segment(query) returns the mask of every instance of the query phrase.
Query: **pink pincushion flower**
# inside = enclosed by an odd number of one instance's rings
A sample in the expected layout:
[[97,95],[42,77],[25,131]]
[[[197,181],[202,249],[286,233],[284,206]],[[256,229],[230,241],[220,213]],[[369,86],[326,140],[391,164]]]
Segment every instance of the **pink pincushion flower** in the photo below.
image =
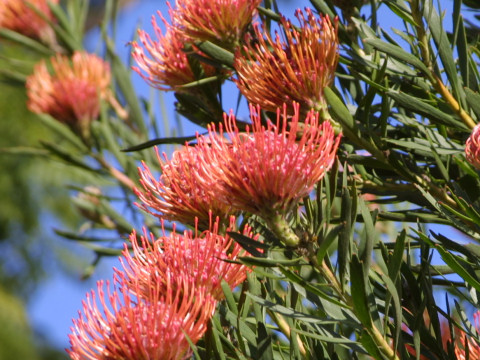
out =
[[[132,255],[126,247],[123,253],[124,257],[121,261],[123,270],[129,281],[137,283],[144,293],[151,291],[150,287],[154,284],[162,293],[162,287],[169,287],[174,290],[181,285],[176,283],[187,278],[218,300],[224,297],[221,283],[223,279],[232,289],[244,281],[249,270],[246,266],[230,262],[235,260],[240,256],[247,256],[241,247],[228,236],[221,235],[217,232],[219,224],[218,219],[209,230],[198,234],[196,228],[194,233],[186,230],[182,236],[174,231],[167,236],[165,235],[156,240],[152,238],[150,242],[146,235],[141,238],[141,245],[138,241],[136,233],[132,233],[130,238],[133,248]],[[229,231],[235,231],[235,217],[231,217]],[[244,232],[245,236],[252,236],[250,229],[247,227]]]
[[162,174],[159,179],[154,176],[147,165],[143,162],[143,169],[139,167],[140,179],[144,191],[136,189],[136,194],[143,203],[139,206],[146,211],[158,217],[181,222],[185,224],[194,225],[197,217],[201,229],[206,229],[210,226],[211,213],[215,218],[219,217],[222,222],[228,224],[229,217],[233,212],[228,204],[218,200],[216,196],[210,193],[208,189],[213,186],[208,176],[202,176],[201,166],[204,172],[209,173],[209,168],[215,166],[215,163],[205,164],[200,159],[208,149],[201,151],[194,147],[185,147],[180,150],[174,151],[171,160],[166,159],[162,162],[157,150],[157,156],[162,168]]
[[123,274],[117,274],[115,281],[116,285],[112,292],[107,281],[107,294],[105,294],[103,281],[99,281],[97,285],[98,302],[93,290],[83,302],[83,314],[79,311],[79,318],[73,321],[72,333],[69,335],[71,347],[67,352],[73,360],[96,360],[100,359],[117,360],[136,360],[140,359],[161,360],[188,359],[191,353],[187,337],[195,344],[207,330],[207,324],[214,312],[216,301],[201,288],[186,278],[175,292],[168,286],[162,286],[162,293],[156,284],[151,283],[152,291],[139,297],[136,284],[129,283],[127,287]]
[[[139,38],[145,49],[144,49],[136,42],[132,42],[133,51],[132,55],[139,67],[132,67],[150,86],[163,90],[188,91],[181,86],[198,80],[191,67],[191,64],[184,49],[185,45],[185,41],[175,28],[168,24],[162,16],[162,19],[167,29],[164,35],[157,24],[156,18],[152,15],[152,23],[157,40],[152,40],[149,34],[142,30],[139,30]],[[214,75],[216,71],[213,67],[201,63],[205,78]]]
[[[226,131],[231,143],[225,141],[223,128],[216,134],[214,125],[209,129],[210,138],[198,137],[198,145],[205,153],[200,159],[206,163],[215,163],[216,165],[203,175],[212,178],[211,193],[234,209],[259,215],[267,219],[275,214],[286,214],[291,211],[301,198],[307,196],[330,168],[334,161],[341,136],[335,137],[332,127],[329,122],[319,123],[318,114],[310,111],[305,120],[300,123],[299,106],[295,104],[292,118],[288,117],[286,106],[283,107],[283,113],[278,109],[275,125],[269,121],[266,127],[262,123],[259,107],[251,107],[252,132],[247,129],[246,133],[240,133],[237,127],[235,118],[232,114],[224,119]],[[297,132],[302,134],[297,140]]]
[[475,127],[466,142],[465,151],[467,161],[472,164],[475,168],[480,170],[480,124],[475,126]]
[[176,0],[175,4],[176,6],[172,13],[173,23],[191,42],[200,41],[210,41],[230,50],[234,50],[242,39],[245,32],[252,19],[261,0],[199,0],[195,1],[185,0]]
[[281,39],[280,35],[276,32],[274,40],[264,28],[257,25],[255,31],[259,43],[253,42],[244,46],[243,52],[237,52],[234,66],[237,71],[238,77],[236,83],[242,93],[250,103],[258,105],[264,110],[274,112],[283,103],[290,105],[294,102],[300,103],[303,114],[313,108],[318,111],[324,109],[323,89],[332,83],[339,56],[338,51],[337,19],[333,25],[328,16],[315,17],[310,9],[306,9],[306,18],[301,10],[297,10],[296,16],[300,23],[300,30],[296,29],[289,20],[282,17],[281,22],[285,32],[285,39]]
[[105,99],[109,97],[110,69],[108,64],[95,55],[76,51],[71,59],[65,56],[59,55],[51,58],[52,74],[48,71],[46,63],[42,61],[35,66],[33,74],[27,80],[28,108],[35,113],[45,113],[79,130],[83,133],[87,133],[90,122],[98,117],[100,110],[100,99]]
[[[467,347],[468,347],[469,359],[480,359],[480,343],[476,340],[469,336],[468,336],[461,330],[456,329],[455,354],[458,360],[466,360]],[[480,336],[480,311],[477,311],[474,315],[475,328],[478,336]]]
[[50,26],[43,18],[31,8],[35,8],[51,21],[55,20],[48,6],[48,2],[54,4],[58,4],[59,0],[0,0],[0,28],[5,28],[35,39],[39,39],[52,46],[55,42],[55,35],[52,28]]

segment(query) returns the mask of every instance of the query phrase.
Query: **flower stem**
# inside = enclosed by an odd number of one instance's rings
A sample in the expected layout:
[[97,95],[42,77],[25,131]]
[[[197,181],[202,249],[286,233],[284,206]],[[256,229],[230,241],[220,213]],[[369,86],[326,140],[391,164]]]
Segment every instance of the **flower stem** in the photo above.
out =
[[[280,330],[286,337],[290,339],[291,337],[291,331],[290,327],[282,315],[279,314],[267,309],[267,311],[271,317],[278,326]],[[297,333],[296,338],[298,344],[299,350],[303,357],[306,358],[307,354],[305,347],[298,334]]]
[[263,218],[266,222],[270,229],[278,238],[281,241],[288,247],[297,247],[299,243],[300,239],[298,237],[291,228],[283,214],[275,213],[274,214],[264,215]]

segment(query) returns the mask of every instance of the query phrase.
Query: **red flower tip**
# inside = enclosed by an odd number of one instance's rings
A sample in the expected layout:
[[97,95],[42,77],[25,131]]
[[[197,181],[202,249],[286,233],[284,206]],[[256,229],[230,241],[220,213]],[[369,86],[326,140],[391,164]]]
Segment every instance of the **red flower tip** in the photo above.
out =
[[125,278],[121,274],[117,274],[112,292],[107,281],[107,293],[105,293],[103,280],[97,283],[97,290],[98,300],[94,291],[87,295],[87,299],[83,303],[83,313],[79,312],[79,318],[73,321],[74,325],[69,336],[71,347],[67,352],[73,360],[96,360],[100,359],[119,360],[136,360],[140,359],[163,360],[185,359],[192,355],[187,337],[195,344],[207,330],[207,323],[211,317],[215,308],[216,301],[201,288],[184,280],[181,290],[173,290],[169,287],[162,293],[156,284],[150,284],[153,288],[149,294],[142,293],[139,297],[137,290],[131,283],[127,285]]
[[476,169],[480,170],[480,124],[475,126],[475,127],[466,142],[465,151],[466,158],[468,162],[472,164]]
[[[217,134],[214,126],[210,127],[208,140],[200,136],[198,140],[198,147],[204,151],[203,159],[207,163],[217,163],[210,170],[210,178],[213,179],[210,190],[218,200],[230,205],[234,210],[243,211],[268,217],[274,213],[286,214],[298,203],[299,199],[308,195],[333,164],[341,136],[335,137],[333,129],[329,122],[319,123],[318,114],[312,111],[300,122],[299,106],[295,103],[292,117],[287,115],[287,109],[285,105],[282,111],[278,110],[275,124],[270,121],[266,126],[262,124],[259,107],[251,107],[252,130],[248,129],[245,133],[239,133],[233,113],[225,117],[224,126],[231,143],[226,142],[222,126]],[[297,133],[301,135],[297,140]]]
[[75,128],[79,128],[84,132],[90,122],[98,117],[100,109],[100,99],[108,98],[108,89],[110,82],[110,69],[107,63],[95,55],[76,51],[71,59],[65,56],[57,55],[50,59],[53,72],[48,71],[46,63],[42,61],[35,66],[33,74],[29,76],[26,83],[28,99],[28,108],[35,113],[45,113]]
[[[136,42],[132,43],[133,50],[132,55],[138,66],[133,68],[148,84],[156,88],[163,90],[185,91],[181,86],[198,80],[191,67],[190,62],[185,51],[185,40],[175,27],[172,27],[163,17],[159,11],[158,13],[166,27],[166,31],[164,35],[157,23],[155,16],[152,16],[152,23],[154,30],[156,40],[152,40],[149,34],[142,30],[139,30],[139,39],[143,46],[143,48]],[[212,67],[203,63],[200,65],[203,70],[205,78],[214,75],[216,70]]]
[[187,38],[191,41],[210,41],[230,50],[234,50],[238,45],[252,19],[261,0],[199,0],[195,1],[185,0],[176,0],[176,7],[172,13],[173,22],[177,29]]
[[338,62],[338,22],[336,18],[333,24],[328,16],[315,17],[311,9],[306,9],[306,18],[301,10],[297,10],[296,16],[300,23],[300,29],[295,28],[290,21],[282,17],[281,24],[284,30],[283,40],[277,32],[274,38],[261,26],[255,26],[255,32],[258,42],[251,42],[243,48],[243,52],[237,51],[235,65],[238,75],[236,82],[240,90],[250,103],[258,105],[263,109],[273,112],[284,103],[291,105],[294,101],[300,103],[303,114],[312,108],[320,110],[324,104],[323,89],[333,82],[335,70]]
[[41,40],[46,43],[51,45],[55,44],[55,34],[49,24],[38,14],[32,9],[34,8],[43,14],[48,20],[53,21],[55,20],[48,5],[49,1],[53,4],[58,4],[59,0],[1,0],[0,3],[0,28],[5,28],[22,34],[32,38]]
[[[219,235],[219,220],[217,219],[211,226],[209,230],[199,233],[197,227],[194,232],[186,230],[183,234],[178,234],[174,231],[155,240],[152,235],[147,236],[145,229],[139,241],[134,231],[130,238],[133,249],[132,254],[126,247],[123,253],[122,264],[122,271],[116,270],[117,273],[125,273],[128,282],[135,283],[142,293],[150,293],[152,285],[158,287],[158,292],[163,293],[162,288],[181,289],[182,283],[186,281],[204,289],[216,299],[220,300],[224,297],[221,285],[222,280],[226,281],[232,289],[244,281],[249,270],[246,266],[232,262],[240,256],[247,256],[241,247],[228,236]],[[228,231],[236,231],[234,223],[236,218],[231,217]],[[243,233],[247,236],[252,237],[251,229],[247,227]]]
[[215,163],[208,163],[203,160],[206,150],[201,150],[194,147],[185,147],[174,152],[170,161],[165,157],[165,162],[161,159],[157,149],[157,156],[162,168],[162,174],[159,179],[154,176],[147,165],[143,162],[143,168],[139,168],[140,178],[144,191],[137,189],[136,193],[142,203],[140,207],[160,219],[164,218],[169,220],[181,222],[185,224],[194,225],[196,217],[201,229],[208,229],[211,221],[210,211],[214,217],[219,217],[223,223],[228,224],[229,216],[233,213],[230,206],[218,200],[216,196],[207,190],[213,186],[211,177],[209,175],[211,168],[216,167]]

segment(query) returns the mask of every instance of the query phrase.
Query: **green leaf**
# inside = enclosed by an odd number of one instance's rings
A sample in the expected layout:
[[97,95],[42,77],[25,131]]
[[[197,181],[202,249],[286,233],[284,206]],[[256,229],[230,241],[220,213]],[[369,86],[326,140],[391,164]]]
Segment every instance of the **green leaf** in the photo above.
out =
[[50,49],[42,44],[28,37],[16,32],[9,30],[5,28],[0,28],[0,37],[10,40],[22,45],[35,51],[41,54],[48,56],[54,55],[54,51]]
[[172,144],[176,144],[185,145],[185,143],[190,141],[196,139],[196,135],[191,136],[183,137],[167,137],[150,140],[146,142],[133,146],[121,150],[124,152],[131,152],[143,150],[157,145]]
[[57,134],[61,139],[65,139],[77,148],[80,152],[84,154],[88,154],[89,150],[78,135],[73,132],[68,126],[47,114],[38,114],[38,118],[49,128]]
[[426,74],[429,74],[429,70],[423,63],[423,62],[414,55],[405,51],[401,47],[387,43],[377,38],[368,38],[363,41],[379,50],[395,58],[405,62],[411,65],[420,70]]
[[[317,286],[323,286],[318,284],[312,284],[306,281],[296,273],[282,266],[279,267],[281,271],[287,278],[289,280],[294,284],[298,284],[303,287],[307,291],[311,292],[311,293],[316,295],[323,299],[336,305],[343,308],[349,308],[347,305],[339,301],[334,297],[330,294],[322,291],[321,289],[317,288]],[[325,287],[329,287],[326,284]]]
[[359,197],[358,199],[358,203],[365,227],[360,241],[359,248],[359,254],[360,258],[363,263],[364,273],[368,274],[371,264],[371,259],[375,238],[376,233],[372,216],[363,199]]
[[477,92],[475,92],[469,88],[465,88],[466,100],[471,109],[473,110],[478,120],[479,118],[480,120],[480,94]]
[[260,360],[273,360],[272,337],[272,335],[268,333],[264,323],[259,321],[256,325],[257,333],[257,354],[256,358]]
[[380,352],[378,347],[373,340],[367,331],[363,330],[360,336],[360,339],[361,343],[367,351],[369,355],[373,357],[376,360],[384,360],[384,358]]
[[[426,0],[423,4],[423,14],[429,27],[438,51],[438,54],[444,67],[444,70],[456,96],[457,100],[460,98],[463,92],[459,83],[459,79],[451,46],[443,25],[442,20],[436,10],[431,0]],[[462,103],[461,99],[458,103]]]
[[353,303],[354,307],[354,311],[356,315],[363,325],[367,328],[371,328],[373,324],[368,304],[364,271],[362,264],[356,255],[353,255],[350,263],[351,289],[351,296]]
[[385,93],[398,102],[402,106],[415,112],[429,119],[434,122],[444,125],[459,129],[462,129],[466,131],[470,131],[470,129],[460,121],[455,119],[455,117],[451,114],[447,114],[435,107],[415,97],[402,92],[389,90]]
[[208,55],[222,64],[229,66],[231,68],[233,68],[234,60],[234,54],[213,43],[209,41],[200,42],[196,43],[196,46],[203,52]]

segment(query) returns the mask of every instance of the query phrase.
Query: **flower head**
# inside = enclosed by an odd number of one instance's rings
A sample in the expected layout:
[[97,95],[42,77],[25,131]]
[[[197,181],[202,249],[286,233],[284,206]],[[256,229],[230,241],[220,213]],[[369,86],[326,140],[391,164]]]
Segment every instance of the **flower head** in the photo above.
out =
[[456,328],[455,351],[456,358],[459,360],[466,360],[467,347],[468,347],[469,359],[480,359],[480,342],[478,341],[478,337],[480,334],[480,311],[477,311],[474,315],[475,328],[477,333],[477,340],[471,337],[466,335],[463,331]]
[[253,17],[255,12],[261,1],[262,0],[199,0],[195,1],[185,0],[176,0],[175,4],[176,8],[172,11],[173,22],[178,29],[191,41],[210,41],[228,49],[233,50],[237,47]]
[[[298,203],[299,199],[308,195],[333,164],[341,136],[335,137],[332,127],[329,122],[319,123],[318,114],[310,111],[302,124],[297,103],[294,108],[294,115],[290,118],[287,114],[286,106],[283,107],[283,114],[278,109],[276,123],[269,122],[266,126],[262,125],[259,107],[251,107],[252,131],[239,133],[234,115],[225,116],[226,133],[230,139],[230,143],[225,142],[223,128],[217,134],[214,127],[209,128],[210,138],[199,137],[198,146],[206,153],[201,159],[207,163],[217,163],[209,170],[212,181],[211,192],[221,201],[231,205],[234,210],[250,212],[264,217],[270,217],[273,213],[286,214]],[[297,140],[297,134],[302,130],[302,136]]]
[[201,288],[186,280],[182,284],[182,289],[175,291],[167,285],[162,288],[163,292],[159,292],[156,284],[150,284],[155,291],[139,296],[134,284],[130,283],[126,286],[126,280],[121,274],[117,274],[112,292],[107,281],[107,294],[105,294],[103,281],[99,281],[97,285],[98,302],[93,290],[83,302],[83,314],[79,311],[79,318],[74,320],[74,325],[71,329],[70,339],[71,349],[67,350],[71,358],[75,360],[97,360],[101,359],[110,360],[130,360],[147,359],[154,360],[187,359],[191,354],[190,348],[187,336],[194,344],[200,339],[207,329],[206,325],[214,312],[216,301]]
[[95,55],[76,51],[71,59],[65,56],[59,55],[51,58],[52,74],[48,71],[46,63],[42,61],[35,66],[33,74],[28,77],[27,82],[28,107],[32,112],[49,114],[56,119],[84,132],[88,129],[90,122],[98,117],[100,109],[100,99],[108,98],[108,89],[110,82],[110,69],[108,64]]
[[54,21],[54,18],[47,3],[49,1],[53,4],[57,4],[59,0],[0,0],[0,28],[6,28],[10,30],[15,31],[24,35],[35,39],[39,39],[49,44],[55,43],[55,36],[53,30],[48,23],[38,14],[32,9],[34,8],[43,14],[49,21]]
[[337,19],[334,26],[328,16],[315,17],[310,9],[306,9],[306,18],[301,10],[297,10],[296,15],[300,23],[300,30],[296,29],[289,20],[282,18],[281,23],[285,33],[285,39],[281,39],[278,33],[272,38],[264,28],[257,25],[255,31],[259,43],[251,43],[245,46],[243,52],[237,52],[234,66],[238,73],[237,86],[250,103],[258,105],[263,109],[274,112],[283,103],[290,105],[294,102],[300,103],[303,114],[311,109],[324,110],[323,89],[333,82],[334,74],[338,61],[338,50]]
[[[185,45],[185,41],[176,29],[167,23],[163,16],[162,19],[167,29],[164,35],[157,23],[155,16],[152,16],[152,23],[157,40],[152,40],[149,34],[142,30],[139,30],[139,38],[145,49],[144,49],[136,42],[132,43],[133,50],[132,54],[138,66],[133,68],[147,83],[156,88],[163,90],[185,91],[180,86],[199,80],[197,76],[192,69],[190,61],[184,49]],[[205,77],[212,76],[215,72],[214,68],[203,63],[200,65]]]
[[[169,287],[175,290],[182,285],[183,279],[188,279],[218,300],[224,297],[221,285],[223,279],[232,289],[244,281],[249,270],[246,266],[231,262],[244,255],[241,247],[228,236],[218,234],[218,220],[210,229],[199,234],[195,228],[195,233],[186,230],[183,234],[178,234],[174,231],[157,239],[149,239],[146,234],[141,239],[139,244],[135,231],[130,238],[133,248],[132,255],[126,247],[123,253],[124,257],[121,261],[123,270],[129,281],[136,282],[143,291],[148,293],[153,284],[162,293],[162,287]],[[231,217],[229,232],[235,230],[234,224],[235,218]],[[248,236],[252,235],[249,228],[245,228],[244,234]]]
[[200,150],[194,147],[185,147],[174,152],[170,160],[161,161],[157,150],[157,157],[162,165],[162,174],[158,180],[151,172],[148,166],[143,162],[143,169],[139,167],[140,181],[144,188],[144,192],[137,189],[136,192],[143,204],[140,205],[144,210],[158,217],[193,225],[198,221],[201,229],[207,229],[211,222],[211,214],[215,217],[219,217],[223,223],[228,223],[229,216],[233,214],[230,205],[219,200],[207,190],[212,187],[211,178],[201,174],[210,172],[209,168],[217,166],[213,163],[207,164],[201,160],[207,150]]
[[472,164],[475,168],[480,170],[480,124],[478,124],[473,130],[466,142],[465,151],[467,161]]

